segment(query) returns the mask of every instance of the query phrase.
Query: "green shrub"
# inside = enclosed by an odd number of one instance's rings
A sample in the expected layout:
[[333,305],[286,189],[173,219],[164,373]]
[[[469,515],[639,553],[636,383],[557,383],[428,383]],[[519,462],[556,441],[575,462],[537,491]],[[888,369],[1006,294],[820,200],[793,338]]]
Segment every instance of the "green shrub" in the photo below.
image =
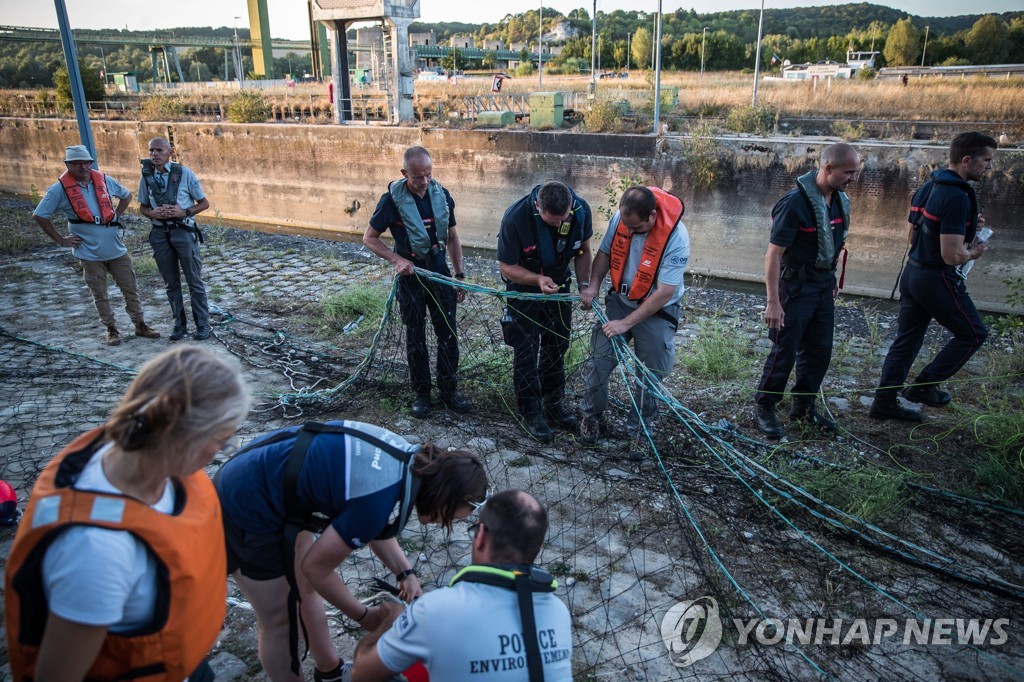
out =
[[844,120],[835,120],[832,125],[833,133],[848,142],[854,141],[859,139],[863,136],[864,128],[863,124],[853,124],[852,122]]
[[265,122],[271,115],[271,107],[261,91],[255,90],[242,90],[231,100],[227,110],[227,118],[233,123],[252,123]]
[[593,132],[615,131],[621,128],[620,116],[628,113],[630,108],[627,101],[598,98],[592,101],[589,111],[584,113],[584,123],[587,130]]
[[184,100],[178,97],[170,95],[150,95],[143,99],[139,111],[139,119],[145,121],[172,121],[179,120],[186,114],[186,104]]
[[765,136],[771,133],[777,122],[777,114],[770,106],[746,106],[732,109],[727,116],[726,127],[731,130],[738,132],[755,134]]
[[524,61],[517,66],[513,74],[516,77],[528,77],[535,73],[536,69],[535,65],[532,62]]
[[860,69],[857,74],[858,79],[863,81],[872,80],[877,77],[877,71],[872,67],[867,66]]

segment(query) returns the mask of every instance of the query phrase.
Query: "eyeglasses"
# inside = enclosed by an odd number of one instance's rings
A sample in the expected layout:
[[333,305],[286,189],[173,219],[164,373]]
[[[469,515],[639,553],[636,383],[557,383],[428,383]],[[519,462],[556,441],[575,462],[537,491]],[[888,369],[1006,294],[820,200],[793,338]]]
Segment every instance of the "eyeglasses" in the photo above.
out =
[[485,493],[484,499],[482,501],[478,502],[467,500],[467,502],[473,509],[474,513],[479,513],[480,509],[484,507],[490,497],[493,493],[493,488],[488,488]]
[[471,540],[475,540],[478,531],[483,524],[478,521],[468,526],[467,533]]

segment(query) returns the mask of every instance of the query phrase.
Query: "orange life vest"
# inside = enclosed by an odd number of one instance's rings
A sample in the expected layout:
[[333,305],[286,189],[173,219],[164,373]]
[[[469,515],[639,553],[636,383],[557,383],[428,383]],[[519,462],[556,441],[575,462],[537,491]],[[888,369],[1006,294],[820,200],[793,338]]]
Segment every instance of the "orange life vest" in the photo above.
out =
[[[82,220],[89,223],[96,223],[96,217],[92,213],[84,196],[80,184],[66,171],[60,176],[59,180],[77,216]],[[111,198],[107,190],[104,175],[96,170],[90,170],[92,181],[96,194],[101,214],[99,224],[108,224],[114,221],[116,216]]]
[[[656,224],[648,234],[643,248],[639,268],[628,291],[628,301],[641,301],[647,297],[651,291],[669,238],[684,212],[683,202],[677,197],[657,187],[649,187],[656,199]],[[631,241],[633,236],[620,220],[611,244],[610,259],[610,271],[613,289],[620,292],[624,268],[629,256]]]
[[102,444],[102,429],[94,429],[75,440],[47,465],[37,481],[8,557],[5,586],[8,651],[15,682],[33,679],[38,653],[49,613],[42,585],[41,566],[46,549],[59,533],[74,524],[128,531],[146,544],[157,559],[158,596],[154,621],[136,633],[108,634],[86,678],[90,680],[132,679],[137,682],[179,682],[191,674],[203,661],[219,635],[226,611],[226,557],[219,501],[211,481],[203,471],[172,481],[176,488],[176,509],[171,515],[158,512],[142,502],[126,496],[77,490],[71,487],[84,465]]

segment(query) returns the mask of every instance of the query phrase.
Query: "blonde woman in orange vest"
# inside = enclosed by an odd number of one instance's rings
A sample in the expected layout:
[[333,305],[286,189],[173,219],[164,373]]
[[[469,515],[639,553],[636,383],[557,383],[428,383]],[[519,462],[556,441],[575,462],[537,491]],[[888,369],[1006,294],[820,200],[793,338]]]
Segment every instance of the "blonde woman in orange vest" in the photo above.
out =
[[205,658],[220,632],[226,608],[226,561],[220,507],[215,489],[203,469],[221,451],[249,410],[249,393],[237,371],[211,353],[192,345],[165,352],[144,365],[107,423],[80,436],[49,463],[36,482],[7,563],[5,601],[9,656],[14,680],[100,680],[131,679],[149,682],[213,679]]
[[[81,260],[84,279],[93,296],[97,311],[107,330],[106,343],[114,347],[122,342],[109,301],[107,279],[109,273],[124,296],[126,311],[134,324],[136,337],[159,338],[160,334],[146,325],[132,261],[121,237],[119,219],[131,204],[132,194],[113,178],[93,169],[94,157],[83,144],[66,147],[65,164],[68,170],[47,191],[34,212],[34,218],[44,232],[60,246],[72,248],[75,256]],[[68,218],[68,235],[61,235],[50,219],[60,211]]]

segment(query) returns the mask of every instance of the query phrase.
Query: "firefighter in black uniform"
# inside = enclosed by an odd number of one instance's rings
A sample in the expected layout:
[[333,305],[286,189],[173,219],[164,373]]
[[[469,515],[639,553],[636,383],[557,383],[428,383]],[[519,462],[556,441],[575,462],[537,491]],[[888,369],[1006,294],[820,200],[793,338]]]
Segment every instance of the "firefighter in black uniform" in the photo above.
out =
[[[589,282],[592,259],[590,241],[593,232],[591,206],[561,182],[548,182],[537,187],[506,210],[501,223],[497,254],[501,273],[509,291],[549,294],[569,294],[571,279],[569,269],[570,260],[574,263],[577,282],[582,286]],[[513,383],[519,409],[528,432],[542,442],[551,442],[554,436],[547,422],[568,430],[575,430],[578,420],[563,407],[565,377],[564,356],[570,344],[572,302],[509,298],[508,307],[512,319],[504,321],[507,342],[514,348]]]
[[881,377],[869,415],[875,419],[921,420],[921,413],[898,404],[897,396],[922,345],[927,329],[933,318],[954,335],[934,358],[901,393],[909,401],[936,407],[948,406],[952,396],[938,385],[955,374],[985,342],[988,332],[966,290],[966,281],[956,268],[982,256],[988,248],[987,242],[975,239],[982,223],[975,192],[967,181],[979,181],[991,167],[997,144],[992,137],[976,132],[967,132],[956,136],[951,143],[949,168],[933,172],[929,180],[913,196],[909,218],[911,244],[908,261],[900,280],[901,296],[897,335],[883,363]]
[[780,438],[784,433],[776,415],[776,404],[782,399],[789,376],[795,365],[796,377],[792,390],[793,402],[789,417],[791,421],[803,421],[834,432],[836,423],[818,412],[815,406],[815,399],[831,360],[834,328],[834,299],[838,292],[836,269],[849,227],[849,199],[843,191],[858,175],[861,164],[859,156],[850,145],[838,143],[822,151],[819,170],[809,172],[797,179],[796,186],[773,206],[770,241],[765,258],[767,301],[765,317],[773,347],[765,363],[755,396],[755,414],[758,428],[770,438]]

